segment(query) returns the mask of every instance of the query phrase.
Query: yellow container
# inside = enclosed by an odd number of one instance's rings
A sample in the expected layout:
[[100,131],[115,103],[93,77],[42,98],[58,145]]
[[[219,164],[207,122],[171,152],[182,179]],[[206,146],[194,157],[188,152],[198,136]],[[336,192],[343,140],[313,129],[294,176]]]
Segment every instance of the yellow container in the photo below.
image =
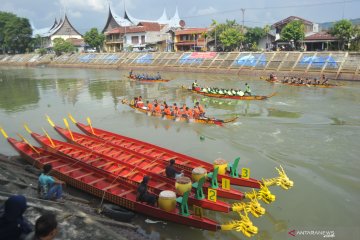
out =
[[205,169],[201,167],[197,167],[193,169],[192,172],[192,179],[194,182],[198,182],[201,178],[207,175],[207,173],[206,169]]
[[173,211],[176,207],[176,196],[175,192],[169,190],[165,190],[161,192],[160,192],[158,201],[159,205],[160,208],[164,210],[169,212]]
[[176,179],[176,181],[175,186],[177,194],[182,195],[187,191],[191,190],[192,186],[192,183],[190,178],[188,177],[180,177]]
[[217,166],[219,168],[218,170],[218,174],[222,174],[222,175],[226,173],[228,165],[227,161],[223,159],[219,159],[221,158],[217,159],[214,162],[214,170]]

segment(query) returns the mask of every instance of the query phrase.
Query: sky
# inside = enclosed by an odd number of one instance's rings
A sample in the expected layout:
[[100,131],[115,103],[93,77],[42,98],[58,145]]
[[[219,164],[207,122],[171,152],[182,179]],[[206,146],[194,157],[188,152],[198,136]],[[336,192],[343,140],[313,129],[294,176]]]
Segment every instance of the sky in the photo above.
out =
[[[360,18],[360,0],[304,0],[300,1],[296,0],[0,0],[0,11],[11,12],[19,16],[28,18],[33,26],[37,29],[52,26],[55,18],[59,18],[65,11],[71,23],[79,32],[84,33],[94,27],[102,30],[106,22],[108,14],[108,6],[110,5],[113,12],[118,15],[123,16],[125,5],[130,15],[138,19],[156,20],[161,16],[165,7],[169,18],[174,15],[177,6],[180,18],[185,21],[187,27],[207,27],[211,24],[213,19],[220,23],[228,20],[235,20],[241,25],[244,18],[244,25],[250,27],[270,25],[289,16],[297,16],[316,23],[337,21],[343,18],[348,19]],[[244,16],[241,9],[244,9]]]

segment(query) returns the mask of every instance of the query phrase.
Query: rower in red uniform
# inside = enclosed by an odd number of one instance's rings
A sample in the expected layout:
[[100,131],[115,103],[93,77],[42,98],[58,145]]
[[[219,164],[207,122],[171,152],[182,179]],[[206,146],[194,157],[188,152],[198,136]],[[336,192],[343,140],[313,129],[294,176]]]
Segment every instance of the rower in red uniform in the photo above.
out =
[[155,113],[161,113],[161,109],[160,105],[156,104],[153,106],[155,106],[155,110],[154,108]]

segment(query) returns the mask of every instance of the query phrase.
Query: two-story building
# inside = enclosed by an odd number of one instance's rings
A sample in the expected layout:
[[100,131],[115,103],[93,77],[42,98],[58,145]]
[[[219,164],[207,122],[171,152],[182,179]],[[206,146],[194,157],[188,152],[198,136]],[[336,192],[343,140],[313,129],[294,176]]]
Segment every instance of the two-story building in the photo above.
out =
[[173,31],[173,34],[175,51],[207,51],[206,32],[207,34],[208,29],[206,28],[183,28],[185,29],[180,29]]
[[142,20],[132,17],[126,9],[125,10],[124,17],[120,17],[112,12],[112,11],[109,7],[109,12],[107,21],[103,30],[105,37],[104,49],[108,52],[114,52],[126,50],[144,50],[145,48],[148,50],[163,50],[167,51],[171,50],[173,40],[171,34],[169,33],[169,29],[177,29],[184,25],[184,21],[180,19],[177,8],[174,15],[172,18],[168,18],[166,11],[164,9],[162,16],[156,20]]

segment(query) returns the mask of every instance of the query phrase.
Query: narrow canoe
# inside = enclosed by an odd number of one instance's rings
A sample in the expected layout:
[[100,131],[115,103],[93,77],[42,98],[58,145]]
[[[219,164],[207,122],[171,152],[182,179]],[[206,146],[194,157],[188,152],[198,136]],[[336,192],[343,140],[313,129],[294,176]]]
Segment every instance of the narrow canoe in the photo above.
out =
[[217,231],[221,229],[221,225],[209,218],[200,218],[192,214],[189,216],[181,216],[177,208],[170,212],[165,211],[157,207],[155,207],[136,201],[136,189],[132,185],[120,183],[114,176],[110,175],[99,169],[83,163],[71,158],[56,154],[37,147],[31,147],[27,144],[16,140],[12,138],[7,138],[8,142],[18,151],[20,155],[30,163],[41,169],[44,165],[49,163],[53,166],[52,175],[74,187],[87,192],[100,198],[104,197],[106,200],[134,211],[156,218],[206,230]]
[[309,87],[326,88],[331,88],[336,87],[341,85],[333,84],[307,84],[291,83],[287,83],[277,80],[266,79],[266,81],[273,83],[280,83],[285,85],[296,86],[304,86]]
[[[171,159],[176,159],[176,166],[180,168],[191,172],[193,168],[201,166],[205,168],[209,172],[213,171],[213,165],[210,163],[164,148],[145,142],[97,128],[93,128],[92,126],[76,122],[76,126],[85,133],[99,138],[106,142],[132,150],[150,157],[158,158],[162,160],[167,163]],[[219,182],[223,178],[229,179],[231,184],[241,186],[255,188],[260,188],[259,180],[252,178],[247,179],[239,177],[234,177],[230,176],[230,172],[228,170],[225,175],[219,174],[218,176]],[[74,122],[76,121],[72,119]]]
[[182,117],[177,117],[170,115],[164,115],[160,113],[149,112],[145,109],[139,108],[129,103],[128,103],[124,100],[122,100],[122,103],[127,105],[132,108],[136,110],[146,114],[150,116],[161,117],[169,120],[187,122],[192,122],[204,124],[209,124],[222,126],[224,123],[228,123],[233,122],[239,117],[235,117],[228,119],[224,119],[224,120],[213,118],[203,118],[193,119],[189,119]]
[[128,76],[129,79],[141,82],[168,82],[171,80],[165,79],[143,79],[139,78],[131,77]]
[[[110,156],[119,160],[120,161],[125,161],[133,166],[145,169],[161,176],[165,177],[165,169],[169,162],[163,160],[158,156],[153,156],[147,155],[140,153],[136,150],[132,150],[127,148],[120,145],[115,142],[107,142],[102,140],[98,138],[91,137],[78,133],[74,132],[70,132],[66,129],[54,125],[54,129],[63,137],[68,141],[78,144],[91,150],[92,151],[97,152],[103,155]],[[217,190],[217,195],[224,198],[240,200],[244,198],[244,194],[240,191],[235,189],[225,190],[227,189],[222,189],[220,184],[220,186]],[[211,184],[209,182],[205,182],[203,186],[206,193],[209,188],[211,188]],[[184,170],[184,175],[191,178],[191,170]],[[175,180],[166,178],[167,180],[172,182],[175,186]],[[121,156],[125,154],[127,155],[127,159]],[[204,206],[211,203],[203,202]],[[153,164],[153,169],[148,168]],[[106,149],[111,149],[110,151]]]
[[227,99],[242,100],[264,100],[269,98],[275,95],[277,93],[272,93],[271,95],[267,96],[251,95],[253,96],[232,96],[224,94],[217,94],[201,92],[201,91],[183,87],[185,89],[194,93],[210,97]]
[[[101,169],[109,174],[114,176],[125,183],[132,184],[135,188],[141,182],[144,176],[149,176],[150,178],[148,185],[150,190],[157,194],[164,190],[176,191],[175,186],[175,181],[157,173],[164,172],[164,168],[155,162],[140,156],[124,151],[117,151],[116,147],[105,145],[101,142],[92,141],[91,137],[73,132],[72,134],[74,138],[74,142],[85,142],[93,147],[96,145],[98,148],[102,149],[102,153],[84,147],[79,144],[76,145],[60,141],[53,139],[51,140],[45,136],[34,133],[30,135],[47,150],[56,152],[73,158],[84,163]],[[193,191],[189,196],[188,201],[190,205],[196,205],[211,210],[223,212],[231,212],[231,206],[227,203],[221,201],[213,202],[206,199],[199,200],[195,198],[195,194]],[[61,131],[63,136],[66,135],[71,139],[69,132],[67,130],[59,128],[58,131]]]

